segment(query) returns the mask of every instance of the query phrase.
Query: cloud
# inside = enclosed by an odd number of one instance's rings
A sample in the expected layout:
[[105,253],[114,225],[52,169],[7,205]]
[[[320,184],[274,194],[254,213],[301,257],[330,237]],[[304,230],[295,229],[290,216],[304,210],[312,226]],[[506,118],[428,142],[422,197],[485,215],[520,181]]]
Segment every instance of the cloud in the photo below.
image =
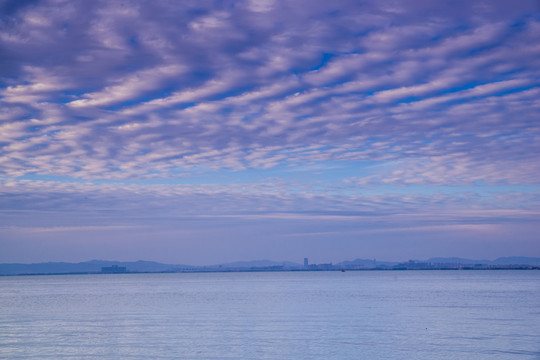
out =
[[33,233],[46,233],[69,232],[76,232],[98,231],[119,230],[132,229],[137,227],[131,226],[90,226],[54,227],[9,227],[8,230],[13,231]]
[[9,86],[7,88],[0,90],[0,95],[3,102],[12,103],[18,103],[27,104],[31,106],[36,106],[40,101],[49,100],[51,93],[56,94],[61,91],[71,88],[73,86],[68,79],[48,73],[46,69],[41,67],[27,66],[23,68],[25,73],[21,80],[22,84]]
[[129,100],[138,99],[140,95],[151,90],[155,90],[163,87],[165,82],[169,77],[176,76],[182,73],[183,68],[179,65],[165,65],[153,69],[143,70],[114,81],[115,85],[108,86],[100,91],[83,95],[84,99],[74,100],[68,103],[68,106],[75,107],[98,106],[108,105]]
[[[0,5],[0,175],[6,196],[21,200],[25,191],[43,209],[83,199],[92,192],[101,195],[87,206],[112,206],[107,197],[136,207],[165,197],[166,209],[174,209],[174,196],[199,210],[201,216],[219,207],[247,213],[256,208],[277,214],[281,205],[292,220],[299,209],[334,208],[357,211],[355,200],[377,212],[428,206],[431,202],[414,193],[419,186],[429,189],[445,188],[441,205],[475,202],[455,194],[473,189],[484,196],[494,186],[508,191],[538,186],[540,59],[538,7],[533,1],[522,0],[511,6],[503,2],[430,3],[425,1],[365,2],[262,1],[173,3],[165,1],[145,2],[74,2],[44,0],[27,3],[5,2]],[[517,206],[508,196],[489,203],[494,206]],[[414,192],[411,202],[391,195]],[[57,201],[52,194],[79,194]],[[41,185],[51,191],[39,201]],[[19,205],[31,209],[30,201]],[[368,198],[369,191],[381,196]]]

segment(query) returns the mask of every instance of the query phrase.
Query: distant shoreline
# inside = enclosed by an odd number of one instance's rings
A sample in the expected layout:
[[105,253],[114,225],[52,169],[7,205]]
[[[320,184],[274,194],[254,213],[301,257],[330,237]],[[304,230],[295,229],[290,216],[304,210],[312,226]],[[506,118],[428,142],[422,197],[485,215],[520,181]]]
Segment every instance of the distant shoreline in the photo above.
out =
[[197,266],[182,264],[167,264],[143,260],[127,262],[118,261],[92,260],[78,263],[60,262],[52,262],[25,264],[19,263],[0,263],[0,276],[21,275],[63,275],[102,274],[161,273],[194,273],[217,272],[275,272],[298,271],[388,271],[411,270],[540,270],[540,258],[526,257],[505,257],[492,260],[478,260],[459,258],[444,258],[438,257],[421,261],[415,260],[410,260],[406,262],[398,262],[378,261],[374,259],[358,259],[350,261],[344,261],[336,264],[328,263],[310,264],[306,257],[303,264],[286,261],[259,260],[249,261],[241,261],[221,264]]
[[124,275],[147,274],[170,274],[209,273],[234,273],[289,272],[368,272],[379,271],[383,272],[400,271],[503,271],[507,270],[518,271],[540,270],[540,266],[494,266],[487,268],[464,267],[442,268],[376,268],[354,269],[265,269],[228,269],[218,270],[218,269],[179,271],[129,271],[116,273],[104,272],[70,272],[48,273],[24,273],[0,274],[0,276],[8,277],[13,276],[51,276],[74,275]]

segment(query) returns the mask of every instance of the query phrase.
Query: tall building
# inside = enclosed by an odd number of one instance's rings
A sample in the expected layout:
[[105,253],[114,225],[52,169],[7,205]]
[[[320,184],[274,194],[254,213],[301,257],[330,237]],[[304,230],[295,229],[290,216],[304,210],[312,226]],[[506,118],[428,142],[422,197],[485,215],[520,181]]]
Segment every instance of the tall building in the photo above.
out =
[[304,267],[308,267],[309,263],[308,262],[308,258],[306,258],[308,257],[304,258]]

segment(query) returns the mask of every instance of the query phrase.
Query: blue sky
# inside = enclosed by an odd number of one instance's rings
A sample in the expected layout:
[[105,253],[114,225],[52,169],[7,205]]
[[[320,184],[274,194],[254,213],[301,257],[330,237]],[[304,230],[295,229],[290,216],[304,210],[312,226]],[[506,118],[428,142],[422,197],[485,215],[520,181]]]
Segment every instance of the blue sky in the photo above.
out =
[[540,4],[536,1],[260,1],[42,1],[0,1],[0,262],[79,261],[93,259],[148,260],[195,265],[254,259],[331,262],[361,258],[404,260],[446,255],[489,259],[509,255],[540,256]]

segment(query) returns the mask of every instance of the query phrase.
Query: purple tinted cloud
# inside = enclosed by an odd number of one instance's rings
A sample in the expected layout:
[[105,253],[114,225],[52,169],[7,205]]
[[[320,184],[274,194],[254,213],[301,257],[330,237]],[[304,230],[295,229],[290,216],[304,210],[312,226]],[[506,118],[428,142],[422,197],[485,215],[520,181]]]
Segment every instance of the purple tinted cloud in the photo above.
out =
[[[226,224],[225,217],[249,214],[295,223],[285,237],[305,233],[305,222],[319,219],[314,213],[323,209],[385,217],[372,233],[383,233],[384,228],[407,230],[400,220],[388,214],[418,214],[410,228],[441,229],[454,224],[465,232],[470,219],[463,209],[473,208],[485,211],[493,226],[502,221],[490,210],[529,211],[522,219],[537,217],[539,176],[540,50],[540,11],[537,1],[444,2],[414,1],[376,2],[339,1],[331,2],[276,1],[108,2],[47,1],[7,1],[0,5],[0,167],[4,229],[14,229],[31,217],[30,228],[68,229],[63,233],[74,232],[76,219],[69,215],[64,222],[46,215],[77,208],[84,220],[79,231],[106,231],[103,225],[119,233],[138,222],[121,216],[124,205],[139,209],[153,203],[152,211],[133,210],[134,215],[149,220],[153,214],[197,217],[224,216],[212,224]],[[423,214],[457,208],[457,221],[451,216],[433,224],[420,221]],[[250,239],[260,231],[248,224],[237,233]],[[333,222],[317,233],[332,233],[348,222]],[[98,222],[109,209],[115,213],[105,225]],[[164,222],[172,234],[177,230],[173,220]]]

